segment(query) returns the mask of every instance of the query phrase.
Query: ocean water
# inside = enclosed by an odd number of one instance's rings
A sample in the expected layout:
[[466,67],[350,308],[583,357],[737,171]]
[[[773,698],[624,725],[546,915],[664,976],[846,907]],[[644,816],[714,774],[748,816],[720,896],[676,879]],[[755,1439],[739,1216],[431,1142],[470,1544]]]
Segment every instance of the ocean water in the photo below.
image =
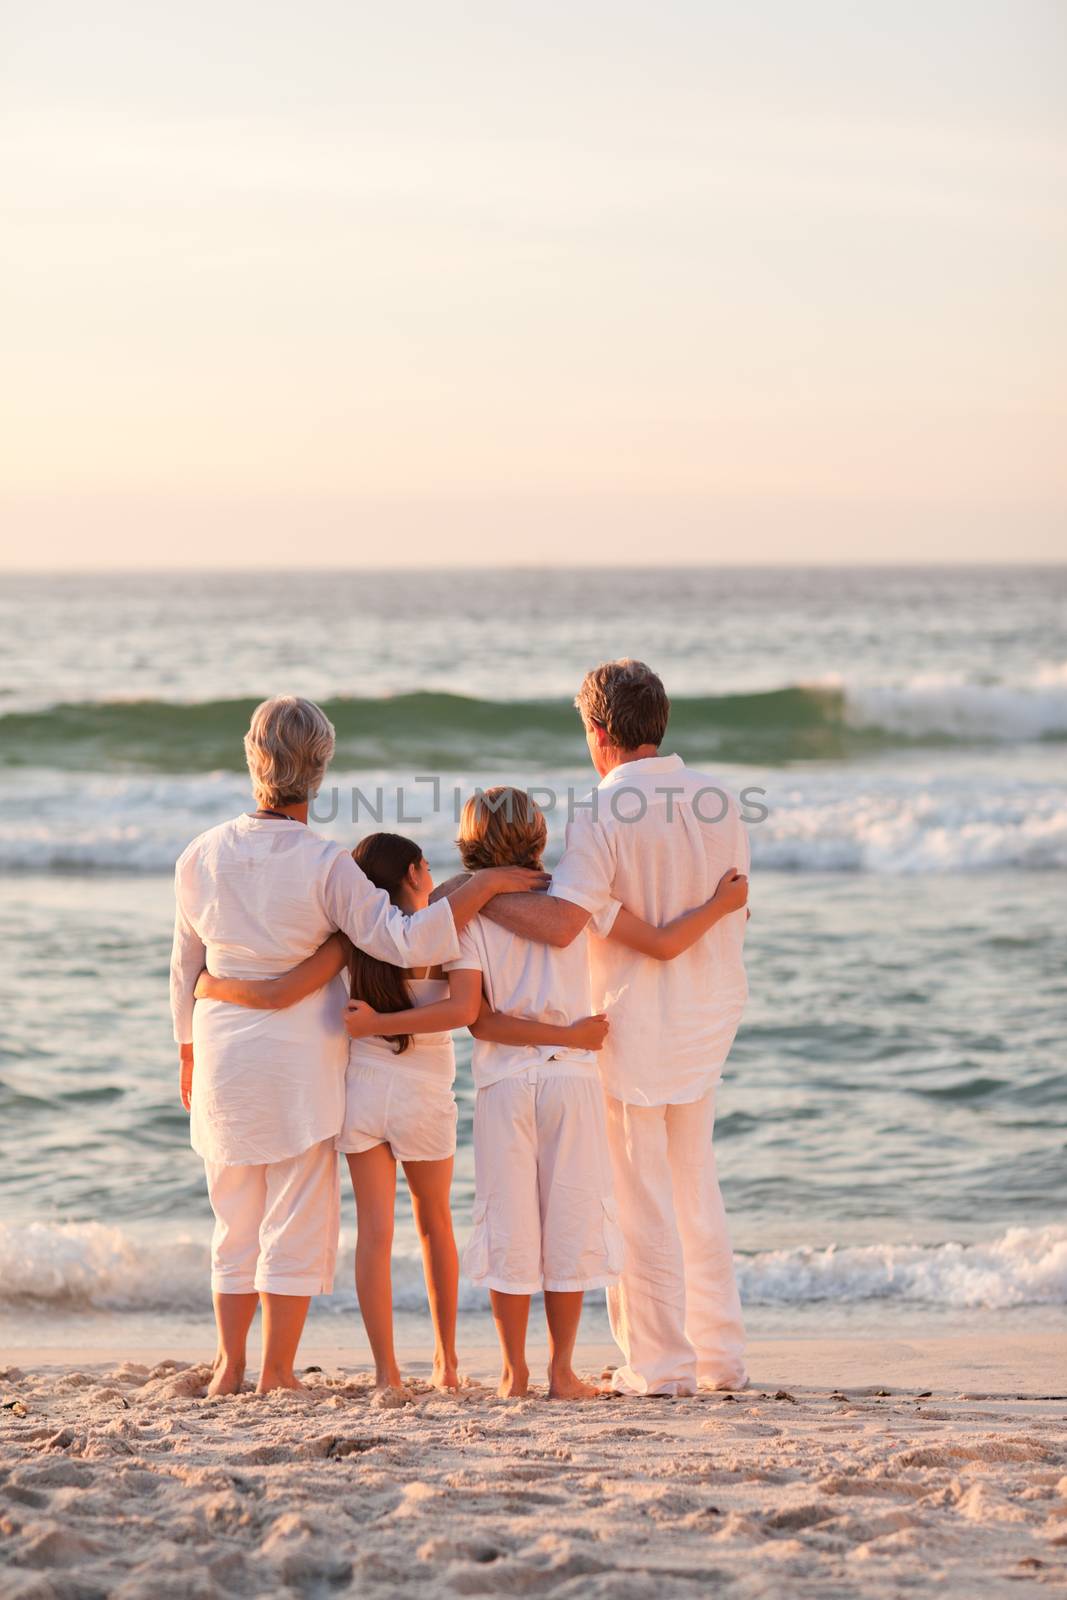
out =
[[[166,1000],[173,858],[196,832],[248,805],[240,741],[252,703],[284,688],[318,697],[337,724],[338,751],[315,825],[349,842],[382,823],[415,834],[440,873],[454,864],[455,802],[476,784],[505,780],[535,786],[549,811],[554,856],[572,793],[592,783],[571,698],[585,668],[610,655],[637,654],[659,668],[675,703],[667,744],[751,798],[753,877],[748,949],[751,1001],[720,1092],[717,1147],[749,1322],[755,1333],[1064,1324],[1067,1301],[1067,894],[1067,570],[764,570],[681,572],[342,573],[8,577],[0,594],[0,856],[0,1337],[8,1343],[114,1343],[134,1328],[151,1343],[210,1319],[206,1266],[210,1211],[178,1098]],[[407,1342],[425,1339],[424,1297],[410,1218],[402,1203],[394,1291]],[[362,1343],[351,1283],[352,1205],[348,1198],[338,1292],[314,1310],[311,1335]],[[469,1044],[460,1038],[456,1227],[465,1233],[471,1203]],[[487,1342],[484,1295],[463,1286],[464,1336]],[[591,1305],[589,1330],[603,1333],[603,1310]]]

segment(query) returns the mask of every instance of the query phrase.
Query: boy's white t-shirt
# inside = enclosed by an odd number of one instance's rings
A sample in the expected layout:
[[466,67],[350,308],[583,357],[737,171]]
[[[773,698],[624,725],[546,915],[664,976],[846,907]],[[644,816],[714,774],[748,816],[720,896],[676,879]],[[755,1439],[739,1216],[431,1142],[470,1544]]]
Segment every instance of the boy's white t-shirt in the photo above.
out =
[[[584,931],[565,948],[529,941],[478,915],[459,933],[460,955],[445,964],[445,970],[479,970],[486,998],[494,1011],[564,1027],[592,1014],[588,946]],[[517,1076],[553,1058],[596,1065],[596,1052],[549,1045],[506,1045],[475,1039],[471,1066],[476,1088],[485,1088],[503,1079]],[[594,917],[591,926],[608,933],[620,906],[614,900]]]

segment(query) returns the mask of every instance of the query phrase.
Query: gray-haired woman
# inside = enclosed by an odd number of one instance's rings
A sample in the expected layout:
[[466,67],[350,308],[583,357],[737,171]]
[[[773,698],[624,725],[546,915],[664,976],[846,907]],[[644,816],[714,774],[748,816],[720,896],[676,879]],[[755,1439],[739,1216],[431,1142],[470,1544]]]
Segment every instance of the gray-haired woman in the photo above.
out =
[[348,1040],[342,1021],[346,995],[340,978],[286,1010],[255,1011],[210,1000],[193,1003],[197,976],[206,965],[217,976],[249,979],[275,976],[298,964],[339,928],[360,949],[403,968],[441,963],[458,955],[457,932],[497,893],[544,886],[544,876],[515,868],[479,872],[447,899],[407,917],[370,883],[346,849],[307,828],[308,803],[320,785],[334,749],[334,729],[317,705],[293,695],[264,701],[254,713],[244,744],[257,808],[208,830],[189,845],[176,864],[176,919],[171,971],[171,1004],[180,1056],[180,1098],[191,1114],[191,1141],[204,1160],[215,1220],[211,1279],[220,1347],[209,1393],[235,1393],[244,1379],[246,1337],[258,1303],[263,1306],[263,1353],[258,1390],[300,1387],[292,1369],[311,1295],[331,1292],[339,1229],[339,1188],[334,1140],[342,1125]]

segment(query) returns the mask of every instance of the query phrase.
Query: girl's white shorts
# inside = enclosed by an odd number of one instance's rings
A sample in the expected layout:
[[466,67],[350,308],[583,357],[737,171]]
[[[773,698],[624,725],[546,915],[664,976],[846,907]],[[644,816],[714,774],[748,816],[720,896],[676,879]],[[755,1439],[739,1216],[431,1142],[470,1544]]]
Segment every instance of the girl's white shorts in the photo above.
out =
[[454,1155],[456,1149],[457,1107],[451,1084],[444,1078],[419,1073],[398,1066],[350,1065],[346,1077],[346,1104],[344,1126],[335,1146],[341,1153],[362,1153],[382,1143],[389,1145],[395,1158],[401,1162],[442,1160]]

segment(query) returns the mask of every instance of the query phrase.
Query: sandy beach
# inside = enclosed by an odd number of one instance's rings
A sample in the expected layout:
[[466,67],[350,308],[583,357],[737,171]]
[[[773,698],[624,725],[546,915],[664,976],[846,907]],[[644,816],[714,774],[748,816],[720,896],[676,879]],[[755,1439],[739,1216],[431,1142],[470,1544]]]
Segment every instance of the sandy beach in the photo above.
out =
[[146,1597],[353,1593],[382,1597],[403,1593],[639,1597],[724,1592],[741,1596],[960,1595],[1017,1594],[1020,1581],[1067,1586],[1067,1404],[1062,1339],[1030,1334],[993,1342],[971,1339],[762,1341],[751,1346],[752,1387],[742,1394],[655,1401],[609,1399],[582,1406],[496,1399],[491,1351],[477,1352],[461,1394],[441,1396],[416,1376],[411,1404],[377,1404],[366,1370],[315,1351],[306,1394],[205,1400],[206,1367],[172,1359],[103,1360],[99,1351],[41,1366],[27,1350],[0,1371],[0,1592],[10,1597]]

